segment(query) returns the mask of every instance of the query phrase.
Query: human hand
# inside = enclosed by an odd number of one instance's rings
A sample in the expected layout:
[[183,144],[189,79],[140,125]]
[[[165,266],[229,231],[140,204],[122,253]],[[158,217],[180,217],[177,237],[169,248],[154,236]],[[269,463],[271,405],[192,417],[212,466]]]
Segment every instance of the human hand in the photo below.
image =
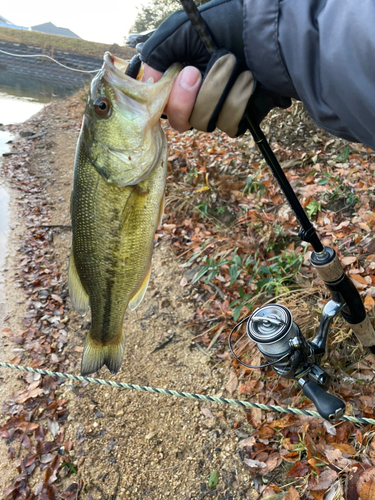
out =
[[[191,128],[189,120],[193,110],[195,102],[200,86],[202,78],[199,70],[192,66],[187,66],[181,71],[176,80],[171,91],[167,105],[164,112],[167,116],[171,126],[179,132],[183,132]],[[152,68],[145,63],[144,70],[144,81],[151,77],[156,81],[160,79],[163,73]]]

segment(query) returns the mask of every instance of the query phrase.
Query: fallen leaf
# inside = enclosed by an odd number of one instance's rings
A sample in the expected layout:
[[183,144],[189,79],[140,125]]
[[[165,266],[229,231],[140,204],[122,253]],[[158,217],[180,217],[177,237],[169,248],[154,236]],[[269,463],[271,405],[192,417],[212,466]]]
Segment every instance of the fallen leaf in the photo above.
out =
[[327,449],[329,450],[325,450],[325,453],[326,457],[331,464],[341,469],[344,469],[351,464],[351,460],[346,458],[342,457],[342,451],[338,449],[332,449],[334,450]]
[[326,492],[332,485],[336,480],[338,477],[338,473],[335,471],[331,469],[326,469],[321,473],[319,477],[319,481],[317,485],[313,487],[311,491],[321,491]]
[[369,481],[365,483],[364,483],[360,491],[360,499],[363,500],[374,500],[375,498],[375,484],[373,481]]
[[298,491],[292,486],[287,492],[287,494],[285,495],[283,500],[300,500],[301,497],[300,496]]
[[208,487],[211,489],[215,488],[217,486],[219,479],[219,473],[217,470],[213,470],[210,475],[208,482]]
[[375,306],[375,302],[372,296],[367,294],[364,300],[364,305],[366,306],[366,310],[369,311]]
[[308,473],[309,469],[308,465],[306,461],[299,461],[290,469],[286,475],[287,477],[294,478],[299,477],[303,477]]
[[249,437],[242,440],[238,443],[238,447],[244,447],[253,445],[256,441],[254,437],[252,436]]
[[48,421],[48,426],[50,430],[50,431],[54,438],[56,436],[59,430],[59,425],[57,421],[49,420]]
[[245,458],[244,461],[245,464],[249,467],[253,469],[263,469],[267,467],[265,463],[257,460],[253,460],[248,458]]
[[265,461],[266,467],[265,469],[261,471],[261,475],[265,475],[271,472],[282,463],[282,458],[278,452],[275,452],[270,455]]
[[336,427],[329,422],[325,420],[324,420],[323,424],[328,434],[335,436],[336,434]]
[[353,256],[349,256],[341,259],[341,262],[343,266],[347,266],[351,264],[352,264],[357,261],[357,257]]
[[342,443],[330,443],[333,447],[339,450],[344,453],[352,455],[356,455],[356,451],[354,447],[348,444]]
[[229,375],[229,379],[226,385],[225,384],[225,389],[231,394],[229,395],[233,395],[238,386],[238,379],[236,374],[233,370]]
[[352,276],[351,274],[351,279],[354,280],[356,285],[359,283],[360,284],[366,285],[368,284],[367,282],[361,275],[357,274],[353,274]]
[[207,408],[201,408],[201,413],[207,418],[214,418],[214,416],[211,411]]
[[357,482],[357,491],[359,495],[361,494],[361,490],[364,483],[372,481],[373,482],[375,482],[375,467],[371,467],[363,472],[359,478]]

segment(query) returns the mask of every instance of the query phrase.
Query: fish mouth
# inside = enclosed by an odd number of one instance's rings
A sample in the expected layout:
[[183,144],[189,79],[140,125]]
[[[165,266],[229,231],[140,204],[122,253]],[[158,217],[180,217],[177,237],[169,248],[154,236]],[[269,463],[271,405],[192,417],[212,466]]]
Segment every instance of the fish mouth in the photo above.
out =
[[129,95],[141,95],[144,91],[145,87],[149,87],[146,83],[136,79],[126,74],[126,71],[129,65],[129,61],[124,60],[107,52],[104,55],[104,63],[103,67],[104,71],[104,77],[108,84]]
[[[115,72],[120,76],[127,76],[126,73],[127,68],[129,64],[129,61],[126,61],[116,56],[115,56],[108,52],[105,52],[104,57],[104,62],[108,67],[109,70],[111,70]],[[130,77],[127,78],[131,78],[133,81],[134,79]]]
[[103,68],[105,80],[111,85],[115,87],[119,90],[132,97],[141,102],[150,99],[150,88],[152,88],[152,94],[156,94],[168,85],[169,82],[171,87],[174,81],[182,67],[180,64],[175,63],[165,72],[161,79],[156,82],[150,81],[143,82],[140,77],[143,73],[143,66],[138,75],[139,80],[125,73],[131,61],[126,61],[108,52],[104,53],[104,61]]

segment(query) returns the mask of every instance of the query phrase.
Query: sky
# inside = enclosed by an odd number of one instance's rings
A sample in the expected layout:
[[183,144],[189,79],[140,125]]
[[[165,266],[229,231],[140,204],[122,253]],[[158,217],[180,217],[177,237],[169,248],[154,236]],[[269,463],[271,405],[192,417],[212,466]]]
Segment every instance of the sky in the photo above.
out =
[[116,43],[123,46],[123,38],[129,33],[130,27],[133,23],[137,13],[136,7],[147,3],[147,0],[111,0],[107,1],[99,0],[64,0],[60,2],[53,0],[9,0],[0,4],[0,15],[14,24],[27,27],[47,22],[51,22],[57,26],[69,29],[85,40],[93,41],[111,44]]

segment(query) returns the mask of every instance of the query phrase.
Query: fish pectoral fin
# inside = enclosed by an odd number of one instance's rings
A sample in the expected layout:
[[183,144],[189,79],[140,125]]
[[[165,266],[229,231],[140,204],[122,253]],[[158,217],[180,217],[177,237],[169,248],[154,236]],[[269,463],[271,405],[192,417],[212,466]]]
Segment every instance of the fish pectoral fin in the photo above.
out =
[[162,219],[164,214],[165,204],[165,192],[164,192],[160,203],[159,210],[157,226],[158,229],[160,227],[162,223]]
[[128,305],[131,310],[135,310],[139,305],[142,301],[146,292],[148,285],[150,277],[151,271],[151,265],[150,268],[140,288],[137,293],[133,296]]
[[74,308],[79,314],[83,316],[86,314],[89,304],[89,297],[83,287],[79,277],[77,271],[73,255],[73,248],[71,252],[69,264],[68,279],[68,286],[70,299]]
[[103,345],[93,340],[89,331],[86,339],[81,364],[81,375],[84,376],[94,373],[100,369],[105,364],[113,375],[118,372],[122,364],[125,341],[125,335],[119,334],[118,341],[109,345]]

